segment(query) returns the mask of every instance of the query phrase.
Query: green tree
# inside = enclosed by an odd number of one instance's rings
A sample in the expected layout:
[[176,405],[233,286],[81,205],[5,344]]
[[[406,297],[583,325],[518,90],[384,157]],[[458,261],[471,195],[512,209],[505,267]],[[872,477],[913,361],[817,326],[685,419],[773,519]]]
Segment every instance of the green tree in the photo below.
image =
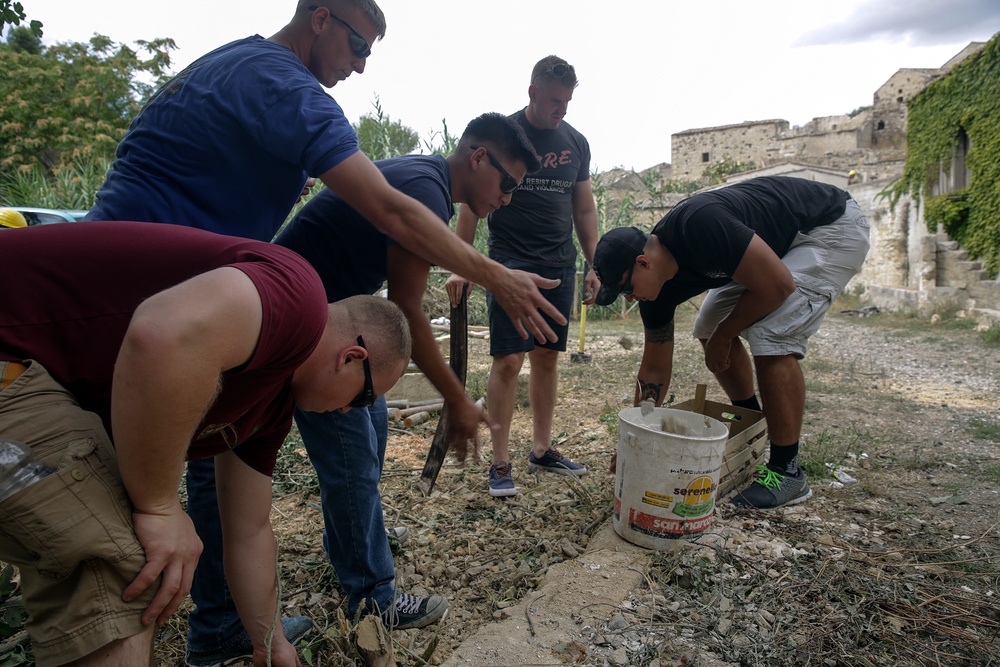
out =
[[106,36],[96,35],[86,43],[62,43],[33,53],[20,47],[24,39],[0,45],[0,70],[5,74],[0,80],[0,172],[41,170],[43,174],[54,175],[62,169],[87,161],[110,158],[142,103],[166,77],[170,62],[170,51],[177,47],[171,38],[136,42],[137,50],[115,42]]
[[725,178],[730,175],[756,169],[756,164],[752,161],[748,161],[744,162],[736,160],[726,153],[721,159],[715,162],[705,169],[702,176],[708,181],[708,185],[714,185],[724,182]]
[[371,160],[384,159],[414,153],[420,144],[419,136],[415,131],[398,121],[392,121],[390,117],[384,113],[377,96],[373,104],[376,113],[364,115],[354,127],[359,139],[359,147]]
[[29,28],[22,26],[13,27],[8,33],[7,38],[7,44],[13,51],[27,53],[33,55],[40,55],[43,49],[40,37]]
[[[27,18],[21,2],[9,0],[0,0],[0,34],[6,25],[20,26],[22,21]],[[31,20],[28,25],[29,29],[35,36],[40,38],[42,35],[42,23],[36,20]]]

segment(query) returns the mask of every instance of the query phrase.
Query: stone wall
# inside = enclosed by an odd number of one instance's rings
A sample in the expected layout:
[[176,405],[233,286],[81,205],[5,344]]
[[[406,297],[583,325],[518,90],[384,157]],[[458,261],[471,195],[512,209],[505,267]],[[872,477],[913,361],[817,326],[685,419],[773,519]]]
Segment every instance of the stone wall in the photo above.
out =
[[848,286],[847,291],[861,293],[864,303],[895,312],[909,312],[924,318],[961,316],[974,319],[982,326],[1000,323],[1000,280],[990,279],[981,262],[969,260],[967,253],[943,233],[931,233],[924,222],[922,207],[911,198],[901,198],[893,208],[881,192],[888,182],[876,181],[849,187],[852,195],[866,213],[871,225],[871,249],[862,270]]
[[672,176],[678,180],[699,180],[708,166],[727,157],[735,161],[752,162],[760,169],[791,163],[804,163],[847,171],[854,170],[868,173],[871,178],[882,176],[889,172],[898,173],[898,167],[905,158],[905,114],[896,109],[882,109],[877,113],[870,109],[853,116],[843,115],[816,118],[801,127],[790,127],[786,120],[752,121],[735,125],[690,130],[672,135]]
[[772,156],[781,154],[781,133],[788,129],[788,120],[765,120],[718,127],[689,130],[671,136],[671,162],[673,179],[685,181],[701,179],[705,168],[727,156],[736,161],[754,161],[758,167]]

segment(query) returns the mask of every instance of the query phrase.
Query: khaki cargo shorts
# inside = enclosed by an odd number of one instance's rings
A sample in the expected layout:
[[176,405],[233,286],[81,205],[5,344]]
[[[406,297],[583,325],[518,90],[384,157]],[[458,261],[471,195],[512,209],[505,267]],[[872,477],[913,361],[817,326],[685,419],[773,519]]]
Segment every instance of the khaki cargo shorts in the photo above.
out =
[[133,531],[131,506],[121,482],[113,447],[98,416],[81,409],[73,397],[39,363],[25,360],[24,365],[0,362],[5,388],[0,391],[0,438],[20,441],[31,446],[36,458],[58,470],[0,502],[0,560],[15,564],[20,571],[25,606],[29,614],[27,626],[39,667],[62,664],[82,657],[115,640],[126,638],[147,630],[140,622],[141,613],[151,602],[156,586],[128,604],[121,600],[122,593],[145,565],[145,554]]
[[[869,224],[860,206],[851,198],[842,216],[829,224],[798,233],[790,248],[781,259],[792,275],[796,289],[779,307],[740,334],[748,342],[752,356],[779,356],[792,355],[800,359],[806,355],[809,337],[817,331],[829,308],[853,276],[859,272],[869,250]],[[735,281],[708,292],[695,322],[694,338],[708,339],[722,320],[727,317],[746,289]]]

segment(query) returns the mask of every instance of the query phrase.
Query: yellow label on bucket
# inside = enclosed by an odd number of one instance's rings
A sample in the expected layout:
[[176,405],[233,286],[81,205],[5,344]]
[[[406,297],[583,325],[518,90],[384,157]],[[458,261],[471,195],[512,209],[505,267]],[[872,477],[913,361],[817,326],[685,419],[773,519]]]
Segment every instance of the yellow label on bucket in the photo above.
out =
[[673,508],[673,514],[684,517],[694,517],[708,514],[714,506],[714,495],[717,485],[709,476],[702,476],[693,480],[683,489],[675,489],[675,493],[682,496],[684,500]]
[[[662,496],[650,492],[646,492],[641,500],[645,504],[653,505],[664,508],[669,508],[673,502],[673,498],[668,496]],[[663,497],[663,500],[659,499]]]

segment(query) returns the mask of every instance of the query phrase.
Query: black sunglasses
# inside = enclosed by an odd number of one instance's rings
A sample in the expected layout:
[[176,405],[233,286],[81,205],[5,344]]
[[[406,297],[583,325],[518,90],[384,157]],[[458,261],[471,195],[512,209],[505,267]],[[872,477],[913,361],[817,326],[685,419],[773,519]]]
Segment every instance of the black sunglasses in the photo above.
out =
[[[355,397],[349,404],[351,408],[358,408],[369,407],[373,405],[376,399],[370,365],[368,357],[363,360],[363,365],[365,380],[365,389]],[[357,337],[358,345],[367,350],[361,335]]]
[[630,296],[633,291],[633,287],[631,283],[632,278],[635,266],[634,262],[630,267],[623,283],[620,290],[620,294],[624,297]]
[[[499,161],[494,158],[485,148],[488,159],[491,163],[502,175],[501,190],[504,194],[511,194],[519,187],[520,183],[509,174]],[[470,146],[474,150],[478,150],[480,146]]]
[[557,78],[561,78],[567,74],[575,72],[573,66],[566,63],[559,63],[550,68],[550,72]]
[[[366,58],[370,56],[371,52],[371,48],[369,43],[355,28],[345,21],[334,14],[328,9],[330,17],[344,25],[350,31],[349,38],[349,45],[354,55],[360,58]],[[320,7],[317,5],[309,5],[308,11],[314,11]]]

